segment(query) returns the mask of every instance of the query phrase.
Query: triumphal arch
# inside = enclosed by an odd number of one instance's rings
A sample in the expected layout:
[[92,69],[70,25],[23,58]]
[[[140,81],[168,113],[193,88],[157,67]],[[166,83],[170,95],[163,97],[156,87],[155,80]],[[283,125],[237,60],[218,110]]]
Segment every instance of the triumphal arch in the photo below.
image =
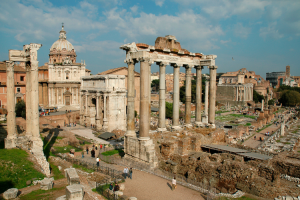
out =
[[[134,43],[122,45],[120,48],[126,51],[126,57],[125,61],[128,65],[128,75],[127,122],[127,131],[125,137],[125,149],[126,155],[135,157],[147,162],[154,168],[157,164],[157,158],[155,154],[154,145],[149,136],[150,125],[151,99],[151,83],[150,79],[151,73],[151,65],[155,63],[159,66],[159,116],[158,131],[165,131],[165,74],[166,66],[170,65],[173,69],[173,75],[174,79],[173,84],[173,112],[172,129],[180,129],[179,122],[179,77],[180,67],[184,67],[186,71],[186,93],[185,116],[185,126],[192,126],[191,121],[191,72],[192,68],[196,68],[196,117],[194,125],[198,126],[207,125],[215,128],[215,110],[216,88],[216,73],[217,67],[215,64],[216,55],[204,55],[200,53],[192,53],[187,50],[182,48],[179,42],[177,42],[175,36],[168,35],[164,37],[158,37],[155,42],[155,46],[141,43]],[[140,62],[140,111],[139,138],[136,137],[134,119],[134,72],[135,64]],[[204,66],[208,66],[210,73],[210,80],[206,84],[206,101],[204,116],[201,116],[202,70]]]
[[[9,50],[9,61],[6,61],[7,75],[7,112],[8,110],[7,119],[7,138],[5,138],[5,148],[9,149],[17,147],[24,148],[27,150],[30,149],[32,153],[43,170],[44,173],[48,176],[50,176],[50,172],[49,163],[47,162],[43,152],[43,142],[40,136],[39,127],[39,111],[38,107],[39,103],[38,86],[38,67],[37,52],[42,45],[41,44],[31,43],[31,44],[23,46],[23,50]],[[16,130],[15,105],[15,94],[14,87],[15,89],[14,72],[14,62],[25,62],[26,70],[26,132],[25,136],[18,137]]]

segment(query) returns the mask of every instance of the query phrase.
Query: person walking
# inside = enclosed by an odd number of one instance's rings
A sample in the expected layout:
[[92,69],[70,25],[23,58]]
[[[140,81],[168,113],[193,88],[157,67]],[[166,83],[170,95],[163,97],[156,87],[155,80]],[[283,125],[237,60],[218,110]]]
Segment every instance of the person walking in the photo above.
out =
[[96,159],[97,164],[97,168],[99,168],[99,166],[100,160],[98,156]]
[[131,167],[129,170],[129,178],[132,179],[132,174],[133,172]]
[[115,199],[117,200],[118,198],[119,193],[119,189],[120,189],[118,184],[116,182],[114,189]]
[[114,188],[113,183],[110,183],[109,190],[113,191]]
[[176,189],[177,185],[176,187],[176,179],[175,176],[172,180],[172,191]]
[[126,180],[128,173],[128,168],[126,166],[123,171],[124,173],[124,177]]
[[86,151],[88,155],[89,148],[88,150],[88,146],[86,146]]
[[82,151],[81,156],[82,154],[82,158],[84,158],[84,151]]
[[95,147],[96,151],[98,149],[97,145],[96,143]]

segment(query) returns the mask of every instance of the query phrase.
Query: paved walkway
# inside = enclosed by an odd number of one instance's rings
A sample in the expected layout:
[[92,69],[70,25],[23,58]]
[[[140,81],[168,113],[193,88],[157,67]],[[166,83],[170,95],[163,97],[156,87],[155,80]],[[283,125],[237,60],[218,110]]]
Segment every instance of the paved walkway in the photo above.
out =
[[174,200],[181,200],[185,199],[190,200],[204,200],[203,194],[180,185],[177,185],[177,187],[173,192],[171,189],[171,181],[164,179],[154,175],[150,174],[137,170],[133,170],[133,180],[127,178],[125,182],[125,186],[124,195],[131,197],[135,197],[142,200],[169,200],[167,199]]

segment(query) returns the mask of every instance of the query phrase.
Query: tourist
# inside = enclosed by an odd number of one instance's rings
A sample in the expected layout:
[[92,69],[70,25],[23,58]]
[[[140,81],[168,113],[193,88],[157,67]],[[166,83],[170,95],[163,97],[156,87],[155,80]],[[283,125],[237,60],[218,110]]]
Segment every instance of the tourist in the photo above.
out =
[[86,146],[86,151],[88,155],[89,148],[88,150],[88,146]]
[[113,191],[114,187],[112,182],[109,187],[109,190],[112,191]]
[[102,144],[100,144],[100,150],[102,150]]
[[119,189],[119,186],[116,182],[114,189],[115,199],[118,199],[118,197],[119,191],[118,193]]
[[84,151],[82,151],[81,156],[82,154],[82,158],[84,158]]
[[96,151],[98,149],[97,145],[96,143],[95,147]]
[[177,185],[176,187],[176,179],[175,176],[172,180],[172,191],[176,189]]
[[93,157],[94,159],[95,155],[95,150],[93,148],[91,152],[91,157]]
[[124,173],[124,177],[126,180],[128,173],[128,168],[126,166],[123,171]]
[[131,167],[129,170],[129,178],[132,179],[132,174],[133,172]]
[[99,157],[96,158],[97,166],[99,169],[99,164],[100,160]]

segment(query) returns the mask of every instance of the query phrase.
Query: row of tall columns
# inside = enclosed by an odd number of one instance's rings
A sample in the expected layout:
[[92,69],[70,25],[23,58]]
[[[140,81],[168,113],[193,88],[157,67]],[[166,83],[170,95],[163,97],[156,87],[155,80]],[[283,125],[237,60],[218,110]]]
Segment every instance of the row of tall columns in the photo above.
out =
[[[206,93],[205,100],[205,114],[201,123],[202,89],[202,66],[196,66],[197,77],[196,96],[196,123],[200,124],[203,123],[208,123],[214,126],[215,120],[216,81],[216,72],[217,66],[210,66],[210,85],[207,80],[205,89]],[[144,139],[149,138],[151,103],[151,89],[150,91],[151,80],[150,76],[151,72],[151,63],[149,58],[143,58],[139,60],[140,62],[140,112],[139,133],[140,139]],[[127,136],[135,137],[134,114],[134,68],[136,61],[128,61],[128,78],[127,85],[128,90],[127,107]],[[159,66],[159,77],[160,81],[159,83],[160,87],[159,92],[159,112],[158,131],[162,131],[166,130],[165,123],[165,67],[170,63],[158,62]],[[179,76],[180,66],[175,63],[171,63],[173,70],[173,119],[172,128],[179,128],[179,99],[180,95],[179,80]],[[188,127],[191,123],[191,66],[186,65],[186,88],[185,123]]]
[[252,87],[246,86],[243,87],[244,90],[242,90],[242,87],[238,86],[236,88],[236,101],[251,101],[253,100],[252,95],[253,95],[252,92]]

